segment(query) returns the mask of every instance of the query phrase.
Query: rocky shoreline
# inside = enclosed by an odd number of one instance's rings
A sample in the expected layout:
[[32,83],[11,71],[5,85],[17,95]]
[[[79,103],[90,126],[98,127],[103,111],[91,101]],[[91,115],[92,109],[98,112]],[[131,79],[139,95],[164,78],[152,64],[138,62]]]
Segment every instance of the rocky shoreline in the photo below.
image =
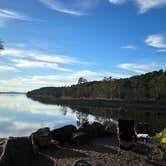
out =
[[[33,133],[28,137],[10,137],[6,139],[0,139],[0,166],[78,166],[80,162],[84,162],[89,164],[93,166],[107,166],[126,165],[131,166],[136,165],[140,166],[145,165],[154,165],[149,158],[149,152],[150,148],[156,146],[148,143],[143,143],[139,142],[136,146],[136,148],[131,151],[125,151],[120,149],[118,145],[117,133],[116,129],[116,125],[109,123],[101,124],[97,122],[92,123],[94,124],[88,124],[86,123],[78,129],[74,126],[70,125],[50,131],[49,127],[40,129]],[[161,162],[165,164],[166,162]]]

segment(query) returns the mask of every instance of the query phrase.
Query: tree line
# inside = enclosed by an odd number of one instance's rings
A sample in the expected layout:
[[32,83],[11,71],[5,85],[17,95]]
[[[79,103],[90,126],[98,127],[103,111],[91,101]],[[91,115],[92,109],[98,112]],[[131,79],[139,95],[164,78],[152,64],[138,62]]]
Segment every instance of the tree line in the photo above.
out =
[[31,91],[26,94],[30,97],[36,96],[60,98],[72,98],[76,99],[80,98],[93,99],[100,99],[117,100],[142,101],[153,100],[160,101],[158,100],[165,101],[166,101],[166,71],[160,70],[159,71],[155,71],[144,74],[138,76],[134,76],[129,78],[119,79],[114,79],[111,77],[106,78],[106,77],[101,81],[97,81],[87,82],[86,79],[79,79],[78,83],[79,84],[66,87],[47,87]]

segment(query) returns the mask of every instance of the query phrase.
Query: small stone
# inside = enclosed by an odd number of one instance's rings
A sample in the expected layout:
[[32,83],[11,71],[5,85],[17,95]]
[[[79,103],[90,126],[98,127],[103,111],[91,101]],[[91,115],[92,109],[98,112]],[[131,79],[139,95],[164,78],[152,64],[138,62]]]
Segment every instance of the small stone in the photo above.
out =
[[74,166],[91,166],[91,165],[88,161],[84,160],[76,160],[73,165]]

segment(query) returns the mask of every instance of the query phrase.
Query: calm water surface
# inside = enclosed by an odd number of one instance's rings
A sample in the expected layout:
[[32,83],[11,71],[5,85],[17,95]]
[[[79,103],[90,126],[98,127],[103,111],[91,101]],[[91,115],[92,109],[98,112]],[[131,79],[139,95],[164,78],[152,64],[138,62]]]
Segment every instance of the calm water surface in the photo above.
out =
[[53,105],[49,105],[40,103],[27,98],[25,95],[7,95],[1,94],[0,97],[0,137],[17,136],[21,136],[30,135],[34,131],[40,128],[49,126],[51,129],[61,127],[68,124],[72,124],[76,126],[80,125],[84,120],[89,120],[90,122],[97,121],[104,122],[102,121],[108,120],[112,121],[116,123],[117,119],[121,117],[128,117],[137,121],[135,122],[148,122],[152,127],[157,129],[161,129],[166,126],[166,113],[157,111],[134,110],[115,110],[104,108],[71,108],[63,106]]

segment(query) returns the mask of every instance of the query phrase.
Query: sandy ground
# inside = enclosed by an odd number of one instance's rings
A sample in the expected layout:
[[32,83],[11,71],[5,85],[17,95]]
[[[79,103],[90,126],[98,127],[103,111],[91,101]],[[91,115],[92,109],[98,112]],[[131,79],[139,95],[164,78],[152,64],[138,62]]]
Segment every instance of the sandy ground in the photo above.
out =
[[130,151],[126,151],[119,149],[118,144],[117,138],[113,137],[109,137],[105,138],[99,138],[89,142],[89,144],[81,146],[64,145],[60,145],[54,144],[47,148],[41,151],[39,156],[37,157],[36,158],[34,162],[34,166],[72,166],[74,162],[75,161],[81,159],[89,161],[92,165],[93,166],[147,166],[152,165],[147,162],[147,146],[144,144],[137,144],[136,148],[134,150]]

